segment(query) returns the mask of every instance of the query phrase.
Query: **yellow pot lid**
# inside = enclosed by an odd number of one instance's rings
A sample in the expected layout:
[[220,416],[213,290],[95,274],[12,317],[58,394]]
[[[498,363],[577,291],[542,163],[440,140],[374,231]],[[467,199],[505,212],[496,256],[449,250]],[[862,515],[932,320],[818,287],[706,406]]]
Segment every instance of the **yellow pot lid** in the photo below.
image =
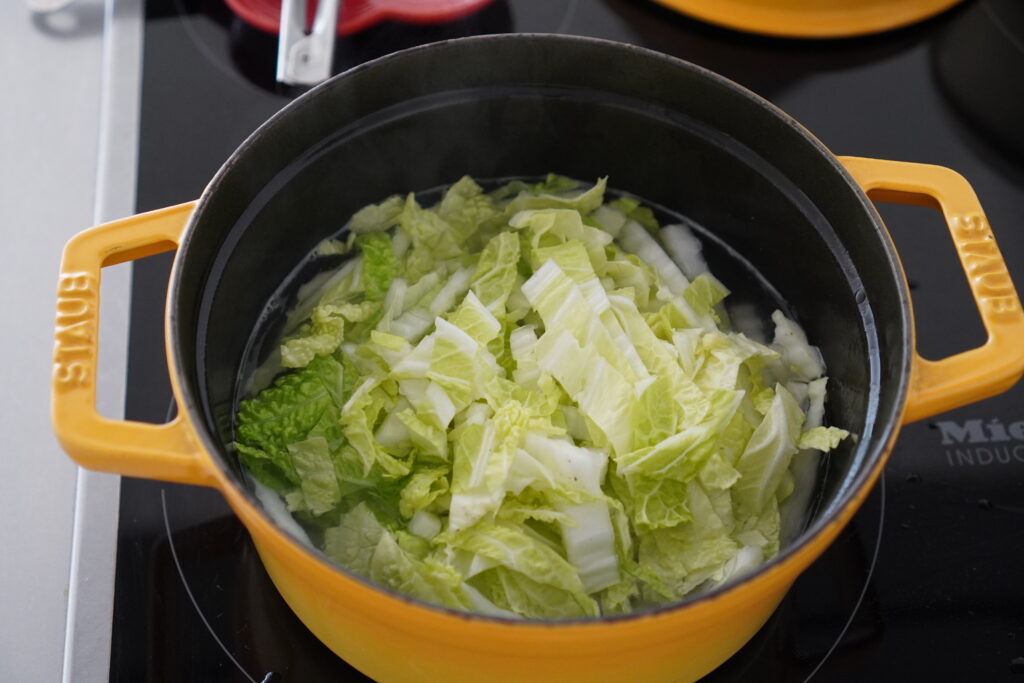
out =
[[963,0],[654,0],[663,5],[701,20],[734,29],[755,33],[786,37],[819,38],[839,38],[883,32],[914,23],[939,13],[957,4]]

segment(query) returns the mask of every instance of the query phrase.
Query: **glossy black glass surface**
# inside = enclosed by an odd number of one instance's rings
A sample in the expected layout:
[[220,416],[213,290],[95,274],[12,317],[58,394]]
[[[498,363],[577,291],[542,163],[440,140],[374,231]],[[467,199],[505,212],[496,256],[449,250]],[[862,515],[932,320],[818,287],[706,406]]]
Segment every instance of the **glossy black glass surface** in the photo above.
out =
[[[1024,444],[1010,427],[1022,419],[1023,386],[1008,394],[904,428],[883,479],[852,523],[820,560],[798,580],[792,592],[759,635],[708,681],[1024,680]],[[567,32],[635,43],[687,59],[735,80],[784,108],[836,153],[945,164],[973,182],[1012,271],[1024,283],[1024,234],[1017,225],[1024,212],[1024,162],[988,142],[946,102],[932,70],[942,38],[964,15],[958,10],[899,32],[854,40],[806,42],[758,38],[706,26],[642,0],[497,0],[480,13],[439,27],[381,25],[338,43],[335,71],[410,45],[475,33],[518,31]],[[111,678],[117,681],[278,681],[365,680],[312,637],[273,589],[244,530],[215,491],[125,478],[122,487]],[[151,0],[147,3],[137,209],[146,210],[194,199],[239,142],[294,95],[273,86],[275,40],[239,22],[219,0]],[[882,206],[882,213],[894,235],[912,285],[921,353],[936,358],[977,345],[984,337],[944,226],[938,215],[924,209]],[[164,367],[161,322],[169,256],[150,258],[135,265],[127,413],[131,418],[160,422],[173,410]]]

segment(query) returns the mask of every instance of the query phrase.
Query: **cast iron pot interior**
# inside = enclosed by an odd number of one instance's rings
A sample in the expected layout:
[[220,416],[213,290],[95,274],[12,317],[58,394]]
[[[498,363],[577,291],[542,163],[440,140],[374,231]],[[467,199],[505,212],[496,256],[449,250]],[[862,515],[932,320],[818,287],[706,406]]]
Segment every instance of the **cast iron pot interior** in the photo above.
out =
[[740,87],[697,66],[642,49],[593,39],[523,34],[462,39],[396,53],[341,75],[295,101],[263,126],[229,159],[202,196],[176,259],[171,295],[171,342],[191,419],[212,459],[245,490],[230,449],[236,382],[251,330],[277,286],[321,239],[336,233],[352,211],[389,195],[437,187],[469,174],[481,178],[542,175],[550,171],[588,180],[608,175],[611,187],[652,200],[695,220],[751,262],[780,292],[825,358],[830,379],[827,421],[858,434],[830,455],[821,471],[817,510],[800,543],[811,537],[862,485],[898,423],[908,376],[911,329],[903,280],[892,246],[876,212],[833,156],[791,118]]

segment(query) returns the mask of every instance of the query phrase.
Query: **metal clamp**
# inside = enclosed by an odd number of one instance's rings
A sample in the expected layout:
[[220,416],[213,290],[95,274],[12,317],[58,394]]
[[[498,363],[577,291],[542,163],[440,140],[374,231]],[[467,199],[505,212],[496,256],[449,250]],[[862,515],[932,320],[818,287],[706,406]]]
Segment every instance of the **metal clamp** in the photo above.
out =
[[331,74],[339,10],[341,0],[318,0],[316,12],[311,31],[306,34],[306,0],[282,0],[276,78],[278,82],[290,85],[315,85],[329,78]]

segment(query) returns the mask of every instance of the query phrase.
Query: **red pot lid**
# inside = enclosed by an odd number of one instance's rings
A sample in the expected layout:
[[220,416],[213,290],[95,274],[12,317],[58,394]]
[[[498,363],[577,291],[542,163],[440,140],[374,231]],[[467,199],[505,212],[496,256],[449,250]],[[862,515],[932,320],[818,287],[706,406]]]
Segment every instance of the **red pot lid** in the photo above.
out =
[[[470,13],[488,4],[492,0],[342,0],[338,21],[338,34],[350,35],[381,21],[388,20],[425,24],[450,21]],[[225,0],[226,5],[247,23],[266,32],[276,34],[279,30],[281,0]],[[315,14],[316,0],[307,0],[307,16],[311,22]]]

